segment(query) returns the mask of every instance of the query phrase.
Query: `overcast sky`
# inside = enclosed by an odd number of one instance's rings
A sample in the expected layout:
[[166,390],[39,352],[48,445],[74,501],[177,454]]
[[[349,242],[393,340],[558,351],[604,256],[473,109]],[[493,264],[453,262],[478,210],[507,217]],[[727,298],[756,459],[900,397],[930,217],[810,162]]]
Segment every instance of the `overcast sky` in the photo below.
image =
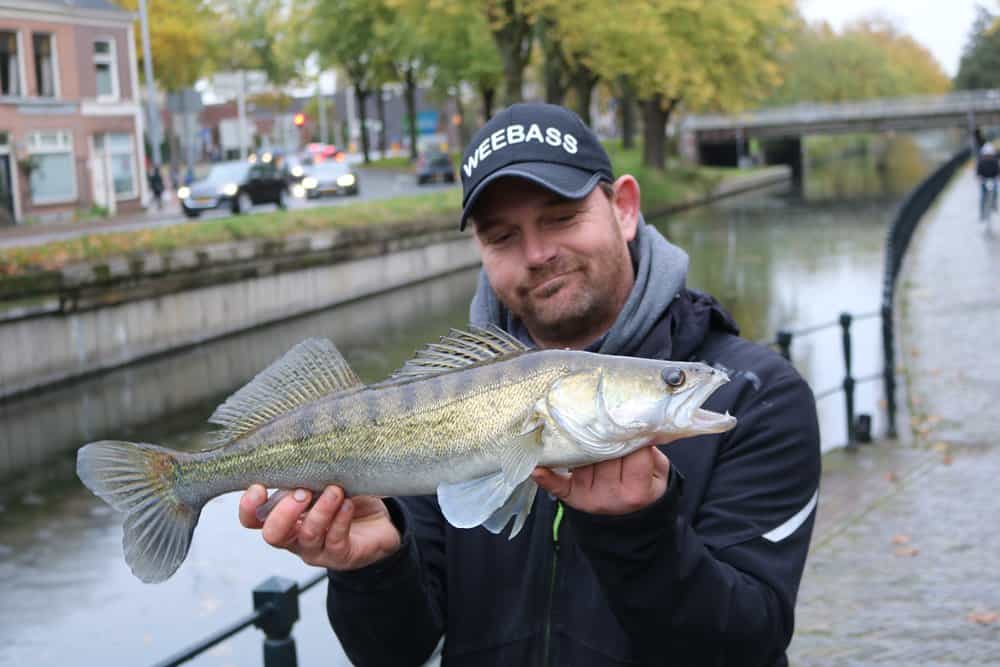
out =
[[899,0],[892,2],[885,0],[799,0],[802,12],[808,21],[826,20],[836,29],[840,29],[845,22],[875,14],[886,17],[931,51],[949,76],[953,76],[957,71],[962,49],[976,14],[975,8],[979,3],[996,12],[996,0]]

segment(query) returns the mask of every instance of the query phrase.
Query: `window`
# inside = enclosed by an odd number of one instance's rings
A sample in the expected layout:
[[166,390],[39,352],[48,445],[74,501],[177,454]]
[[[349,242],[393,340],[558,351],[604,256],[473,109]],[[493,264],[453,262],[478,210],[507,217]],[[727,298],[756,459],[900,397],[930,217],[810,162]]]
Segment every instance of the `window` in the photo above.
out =
[[34,33],[32,37],[34,55],[36,91],[39,97],[56,97],[56,71],[54,59],[53,36],[49,34]]
[[137,192],[134,165],[135,161],[131,135],[124,133],[118,134],[94,134],[94,148],[103,156],[106,147],[110,154],[111,168],[111,176],[117,201],[137,197]]
[[33,204],[41,204],[73,201],[77,198],[72,138],[71,131],[39,131],[27,135],[28,149],[32,165],[29,181]]
[[17,96],[21,94],[20,83],[18,50],[17,45],[18,41],[16,32],[8,31],[0,31],[0,95],[9,96]]
[[95,41],[93,45],[93,55],[96,78],[98,99],[117,99],[119,95],[114,40],[107,39]]

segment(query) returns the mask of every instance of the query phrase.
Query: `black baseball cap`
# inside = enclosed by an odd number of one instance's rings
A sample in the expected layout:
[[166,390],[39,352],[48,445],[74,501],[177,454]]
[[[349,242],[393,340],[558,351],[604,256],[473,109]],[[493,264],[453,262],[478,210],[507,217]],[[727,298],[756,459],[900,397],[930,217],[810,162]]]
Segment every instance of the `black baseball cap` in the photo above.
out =
[[613,181],[610,159],[595,135],[575,113],[561,106],[537,103],[524,103],[513,105],[497,113],[481,128],[463,153],[460,169],[463,188],[463,207],[460,229],[464,229],[477,199],[490,183],[504,176],[514,176],[526,179],[569,199],[579,199],[587,196],[600,181]]

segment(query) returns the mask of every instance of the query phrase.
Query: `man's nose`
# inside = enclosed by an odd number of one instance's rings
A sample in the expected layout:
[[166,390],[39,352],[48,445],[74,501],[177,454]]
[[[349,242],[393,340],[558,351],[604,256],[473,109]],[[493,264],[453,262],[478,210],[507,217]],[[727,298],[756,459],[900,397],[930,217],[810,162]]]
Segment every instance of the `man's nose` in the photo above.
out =
[[545,264],[553,259],[556,255],[558,251],[558,245],[550,238],[536,230],[533,230],[524,232],[523,241],[523,245],[525,258],[528,264],[532,266],[537,266]]

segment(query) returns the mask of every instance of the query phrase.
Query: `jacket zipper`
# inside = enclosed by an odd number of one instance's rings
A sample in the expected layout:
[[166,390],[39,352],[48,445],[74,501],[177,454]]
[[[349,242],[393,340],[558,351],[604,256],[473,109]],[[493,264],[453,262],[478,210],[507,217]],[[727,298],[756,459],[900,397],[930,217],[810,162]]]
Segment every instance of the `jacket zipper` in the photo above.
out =
[[553,552],[547,610],[543,649],[543,655],[542,666],[549,666],[551,644],[551,632],[552,616],[559,550],[559,531],[563,514],[563,507],[561,503],[557,501],[557,507],[552,526],[552,532]]

